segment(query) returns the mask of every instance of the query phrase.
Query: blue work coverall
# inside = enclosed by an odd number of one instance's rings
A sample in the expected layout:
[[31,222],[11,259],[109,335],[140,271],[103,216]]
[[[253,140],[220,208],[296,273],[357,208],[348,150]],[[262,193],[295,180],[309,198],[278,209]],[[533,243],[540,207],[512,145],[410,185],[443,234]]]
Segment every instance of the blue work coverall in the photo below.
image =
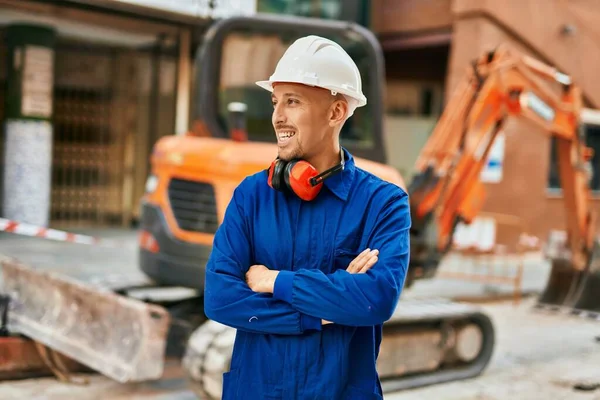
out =
[[[205,285],[205,313],[208,318],[237,329],[230,371],[223,375],[223,400],[306,399],[341,400],[382,399],[382,391],[376,368],[376,362],[382,335],[382,325],[394,312],[405,280],[409,259],[409,230],[411,222],[407,192],[356,167],[353,157],[344,149],[346,161],[344,170],[324,181],[324,186],[315,200],[306,202],[292,195],[279,192],[268,187],[266,171],[247,177],[235,190],[222,223],[215,236],[211,255],[207,265]],[[274,294],[254,293],[245,282],[245,272],[256,263],[280,272],[275,282]],[[365,248],[379,249],[378,261],[367,273],[351,274],[345,271],[350,262]],[[333,322],[322,326],[321,319]]]

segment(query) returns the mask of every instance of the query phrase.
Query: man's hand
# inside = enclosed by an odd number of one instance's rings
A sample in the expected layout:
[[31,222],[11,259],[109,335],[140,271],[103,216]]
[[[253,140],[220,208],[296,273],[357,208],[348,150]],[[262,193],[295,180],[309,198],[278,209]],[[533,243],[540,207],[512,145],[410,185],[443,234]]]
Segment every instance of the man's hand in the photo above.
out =
[[378,261],[378,257],[379,251],[376,249],[372,250],[367,248],[354,259],[349,265],[346,270],[350,273],[354,274],[357,273],[365,273]]
[[279,272],[280,271],[273,271],[269,270],[266,266],[262,265],[252,265],[246,274],[246,279],[247,283],[251,290],[258,293],[273,293],[275,281]]

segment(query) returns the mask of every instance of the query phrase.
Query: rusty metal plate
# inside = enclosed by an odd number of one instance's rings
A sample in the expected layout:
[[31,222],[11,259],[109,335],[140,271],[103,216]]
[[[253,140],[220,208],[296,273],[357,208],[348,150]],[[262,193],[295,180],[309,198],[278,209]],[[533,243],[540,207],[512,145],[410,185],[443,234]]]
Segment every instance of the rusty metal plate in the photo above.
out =
[[[36,346],[35,342],[30,339],[22,337],[8,336],[10,337],[0,337],[0,380],[16,379],[47,376],[51,376],[53,373],[40,354]],[[62,363],[70,372],[76,372],[87,371],[87,368],[71,359],[57,353],[56,356],[61,358]]]
[[5,379],[10,379],[29,372],[34,372],[45,371],[51,373],[40,356],[35,346],[33,341],[17,337],[2,337],[0,340],[0,378]]
[[121,296],[111,292],[87,286],[72,279],[47,272],[37,271],[12,259],[3,259],[0,263],[2,267],[5,293],[11,297],[8,323],[11,331],[23,334],[119,382],[131,382],[158,379],[163,372],[166,341],[170,319],[168,313],[164,308]]

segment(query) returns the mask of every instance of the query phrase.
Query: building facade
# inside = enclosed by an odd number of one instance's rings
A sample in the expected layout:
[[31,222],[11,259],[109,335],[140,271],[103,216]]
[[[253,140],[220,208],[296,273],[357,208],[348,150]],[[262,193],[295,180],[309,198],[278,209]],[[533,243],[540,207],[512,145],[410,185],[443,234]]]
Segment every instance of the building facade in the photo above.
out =
[[206,19],[144,8],[125,3],[100,1],[80,2],[49,2],[18,0],[2,0],[0,4],[0,99],[0,118],[3,122],[3,183],[2,208],[4,217],[34,224],[54,227],[127,226],[137,218],[140,199],[149,170],[149,156],[152,146],[159,137],[183,131],[188,127],[193,46],[199,41],[193,39],[208,23]]
[[[600,81],[596,77],[600,59],[600,31],[596,22],[600,16],[600,4],[592,0],[565,2],[553,0],[543,2],[516,0],[497,1],[489,0],[373,0],[372,28],[378,35],[385,53],[388,84],[388,148],[390,159],[409,179],[416,156],[438,119],[441,111],[472,61],[500,44],[505,43],[570,75],[583,92],[584,107],[600,108]],[[483,212],[518,217],[526,230],[544,240],[551,230],[564,230],[566,226],[565,200],[560,188],[554,144],[548,132],[520,118],[511,118],[503,129],[500,146],[496,149],[499,156],[482,175],[487,194]],[[599,176],[600,128],[592,125],[587,128],[587,144],[597,153],[592,162],[594,177],[591,183],[593,208],[600,212]],[[497,225],[497,239],[501,242],[511,242],[516,238],[505,227]]]
[[[195,51],[211,21],[210,10],[197,8],[204,2],[186,1],[165,3],[182,9],[155,8],[162,1],[143,2],[136,0],[43,1],[31,0],[0,0],[0,85],[0,120],[4,121],[2,146],[7,143],[9,121],[20,122],[11,126],[51,123],[51,145],[39,151],[53,154],[44,161],[26,151],[24,156],[3,161],[5,176],[10,165],[14,173],[2,195],[21,207],[19,173],[25,167],[38,172],[50,164],[50,177],[38,174],[49,194],[22,208],[49,207],[47,224],[55,227],[128,225],[138,217],[139,200],[144,191],[152,146],[160,136],[184,133],[192,124]],[[245,12],[281,13],[358,22],[377,33],[386,60],[386,159],[410,181],[418,154],[438,120],[453,91],[472,59],[504,42],[572,75],[576,83],[582,87],[586,107],[600,107],[600,81],[594,77],[600,57],[599,32],[594,22],[600,15],[600,7],[592,0],[572,2],[548,1],[534,10],[537,1],[445,0],[324,0],[320,1],[256,0]],[[517,216],[531,233],[544,239],[550,229],[563,229],[565,221],[564,200],[558,182],[552,141],[546,132],[515,118],[505,126],[499,146],[494,150],[498,159],[483,174],[487,196],[483,211]],[[11,34],[15,26],[32,31],[48,29],[50,40],[45,53],[52,57],[51,86],[43,90],[34,78],[28,85],[9,79],[16,63],[14,38],[24,37],[27,46],[27,36]],[[600,164],[595,156],[592,186],[595,208],[600,187]],[[598,130],[589,128],[587,141],[599,154]],[[43,63],[38,63],[37,77],[44,71]],[[23,104],[28,104],[31,115],[23,112]],[[28,146],[17,140],[24,150]]]

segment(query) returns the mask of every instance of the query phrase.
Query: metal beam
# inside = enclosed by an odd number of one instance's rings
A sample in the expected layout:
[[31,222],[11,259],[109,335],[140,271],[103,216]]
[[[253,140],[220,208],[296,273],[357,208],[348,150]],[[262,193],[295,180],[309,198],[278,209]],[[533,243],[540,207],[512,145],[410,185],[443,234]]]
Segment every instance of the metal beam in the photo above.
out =
[[176,116],[176,134],[180,135],[186,133],[189,127],[190,94],[191,86],[191,33],[189,29],[181,29],[179,37],[179,55],[177,81],[177,93]]
[[172,37],[179,34],[179,27],[174,24],[159,23],[141,19],[141,14],[136,18],[132,16],[111,15],[107,12],[93,11],[79,8],[74,4],[70,6],[51,3],[43,3],[35,1],[21,0],[0,0],[0,8],[10,9],[30,13],[34,16],[41,17],[49,17],[92,25],[105,26],[118,30],[143,34],[162,35]]

